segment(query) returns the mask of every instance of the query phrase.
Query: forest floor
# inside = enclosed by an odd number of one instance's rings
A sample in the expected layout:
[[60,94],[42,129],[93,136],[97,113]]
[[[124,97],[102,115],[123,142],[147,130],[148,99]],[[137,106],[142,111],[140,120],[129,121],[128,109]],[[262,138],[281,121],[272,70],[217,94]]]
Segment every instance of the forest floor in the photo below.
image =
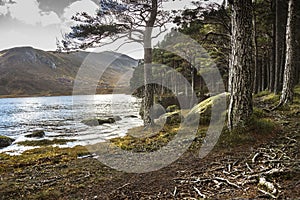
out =
[[[43,147],[28,151],[19,156],[11,156],[4,154],[0,154],[0,199],[200,199],[204,198],[213,199],[296,199],[300,199],[300,120],[300,90],[298,86],[294,105],[270,112],[267,108],[274,106],[279,97],[266,93],[262,93],[255,98],[256,116],[255,122],[248,128],[239,130],[236,134],[230,134],[225,130],[214,149],[201,160],[198,155],[201,140],[195,140],[189,150],[173,163],[159,170],[146,173],[127,173],[118,171],[104,165],[94,157],[79,157],[89,153],[85,147],[80,146],[62,149],[49,146]],[[132,142],[126,145],[131,146]]]

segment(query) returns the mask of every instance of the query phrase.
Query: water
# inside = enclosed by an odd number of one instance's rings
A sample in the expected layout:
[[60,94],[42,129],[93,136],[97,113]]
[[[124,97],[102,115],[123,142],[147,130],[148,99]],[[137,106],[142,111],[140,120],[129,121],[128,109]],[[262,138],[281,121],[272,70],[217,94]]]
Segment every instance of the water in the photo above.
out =
[[[24,136],[36,130],[44,130],[46,135],[43,139],[72,139],[76,142],[69,142],[61,147],[70,147],[78,145],[85,145],[98,143],[114,137],[122,136],[126,135],[127,130],[133,127],[142,125],[142,120],[140,119],[138,113],[140,105],[140,101],[132,96],[121,94],[113,95],[100,95],[78,96],[42,97],[16,98],[10,98],[0,99],[0,135],[8,136],[17,140],[11,146],[1,149],[0,152],[6,152],[12,154],[17,154],[34,147],[25,147],[17,144],[18,142],[26,140],[37,140],[39,139],[27,138]],[[104,118],[109,116],[118,116],[122,119],[112,124],[105,124],[98,126],[91,127],[80,122],[85,119],[100,118]],[[134,119],[131,115],[138,117]]]

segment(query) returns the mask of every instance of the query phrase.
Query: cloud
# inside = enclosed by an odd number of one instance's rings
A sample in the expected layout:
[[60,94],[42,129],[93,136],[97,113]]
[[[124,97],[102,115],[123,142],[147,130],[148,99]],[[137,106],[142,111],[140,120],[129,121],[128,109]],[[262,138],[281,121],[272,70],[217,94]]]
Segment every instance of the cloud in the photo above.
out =
[[62,28],[62,32],[66,33],[71,31],[70,27],[76,24],[77,23],[72,20],[71,21],[72,16],[76,15],[76,13],[86,12],[87,13],[93,16],[94,15],[96,14],[96,10],[99,9],[99,6],[91,0],[80,0],[82,1],[77,1],[73,3],[64,9],[64,12],[61,18],[63,21],[63,23],[61,27]]
[[77,1],[73,3],[64,9],[64,11],[63,18],[67,19],[71,19],[72,15],[73,16],[77,13],[83,12],[87,12],[88,14],[93,15],[97,12],[95,11],[100,7],[96,3],[91,0],[80,0],[82,1]]
[[[39,9],[37,0],[26,0],[28,1],[20,0],[15,0],[16,3],[8,5],[7,5],[6,9],[7,9],[6,13],[8,13],[9,12],[11,17],[23,22],[27,24],[34,25],[38,24],[39,25],[45,26],[53,24],[57,24],[61,22],[60,18],[53,11],[45,12]],[[3,8],[1,9],[2,13],[3,13]]]
[[0,6],[2,6],[8,4],[12,4],[17,3],[15,1],[11,0],[0,0]]
[[[90,14],[94,14],[98,6],[97,4],[98,0],[63,0],[59,1],[47,0],[13,0],[17,3],[12,4],[8,2],[11,0],[0,0],[0,25],[1,29],[0,34],[0,49],[6,49],[18,46],[32,46],[36,48],[47,50],[56,50],[56,38],[61,39],[61,32],[68,32],[71,24],[71,16],[77,14],[75,13],[84,11]],[[61,9],[61,15],[57,14],[61,5],[63,5]],[[58,3],[63,2],[65,3]]]
[[[46,0],[37,0],[37,1],[39,4],[39,8],[44,11],[54,11],[58,16],[62,16],[64,13],[64,9],[69,6],[75,2],[80,1],[80,0]],[[92,0],[94,3],[99,4],[99,0]],[[82,6],[85,7],[87,6]]]

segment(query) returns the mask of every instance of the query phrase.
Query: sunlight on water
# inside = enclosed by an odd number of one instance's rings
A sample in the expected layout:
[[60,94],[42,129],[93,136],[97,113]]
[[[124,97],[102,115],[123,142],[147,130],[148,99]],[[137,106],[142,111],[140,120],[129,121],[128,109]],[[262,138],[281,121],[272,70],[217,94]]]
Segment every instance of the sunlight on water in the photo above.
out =
[[[17,140],[12,145],[6,148],[0,149],[0,152],[5,152],[18,153],[33,147],[24,147],[17,144],[18,142],[28,140],[38,140],[31,138],[24,137],[36,130],[41,130],[45,131],[46,135],[43,139],[47,139],[52,140],[56,138],[65,139],[74,139],[77,141],[68,143],[63,147],[70,146],[93,144],[98,142],[102,142],[113,137],[124,136],[129,128],[142,125],[142,121],[139,116],[139,100],[131,96],[122,94],[116,95],[101,95],[79,96],[43,97],[17,98],[12,98],[0,99],[0,135],[6,135]],[[105,124],[98,126],[91,127],[84,124],[81,121],[86,119],[112,117],[121,117],[121,120],[111,124]],[[133,118],[129,116],[136,116],[139,118]]]

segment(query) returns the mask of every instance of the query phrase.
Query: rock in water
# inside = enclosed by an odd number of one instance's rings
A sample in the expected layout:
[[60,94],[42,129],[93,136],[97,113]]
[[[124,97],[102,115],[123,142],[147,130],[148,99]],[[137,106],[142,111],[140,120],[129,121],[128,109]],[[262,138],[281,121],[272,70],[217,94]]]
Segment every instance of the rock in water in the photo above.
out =
[[138,118],[138,116],[132,115],[127,115],[129,116],[125,116],[125,118]]
[[0,148],[3,148],[8,146],[12,144],[15,140],[11,138],[4,136],[0,136]]
[[119,121],[122,119],[118,116],[114,117],[112,117],[100,119],[94,118],[96,119],[91,119],[83,120],[82,123],[84,123],[86,125],[91,126],[95,126],[102,125],[106,123],[111,124],[117,122],[115,121]]
[[34,138],[41,138],[45,136],[45,132],[42,130],[37,130],[31,133],[32,134],[25,135],[25,137]]

